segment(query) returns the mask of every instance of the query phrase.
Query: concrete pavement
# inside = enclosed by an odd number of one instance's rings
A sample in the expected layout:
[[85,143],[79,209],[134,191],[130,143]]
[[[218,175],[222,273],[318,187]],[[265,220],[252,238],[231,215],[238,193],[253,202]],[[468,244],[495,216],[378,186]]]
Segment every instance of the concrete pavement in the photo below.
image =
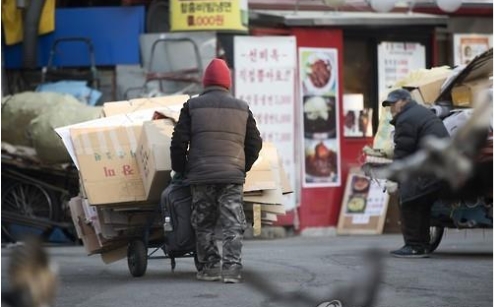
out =
[[[166,259],[149,260],[146,275],[140,278],[134,278],[129,274],[126,259],[107,265],[103,263],[98,255],[87,257],[82,246],[51,246],[47,248],[52,258],[59,266],[61,282],[56,307],[74,307],[190,306],[294,306],[315,307],[324,301],[335,290],[352,285],[353,281],[367,274],[362,255],[367,247],[377,247],[387,255],[387,251],[402,246],[401,235],[373,236],[295,237],[271,240],[246,240],[244,247],[244,260],[245,270],[261,277],[273,286],[272,292],[281,295],[296,295],[300,293],[312,297],[314,302],[303,304],[284,304],[251,287],[249,282],[231,285],[215,282],[200,282],[195,279],[193,258],[179,259],[175,273],[170,272],[170,262]],[[493,232],[480,230],[468,231],[447,230],[440,246],[430,259],[399,259],[387,257],[383,259],[384,272],[375,306],[384,307],[471,307],[493,306]],[[6,270],[10,252],[9,248],[2,248],[2,288],[6,285]]]

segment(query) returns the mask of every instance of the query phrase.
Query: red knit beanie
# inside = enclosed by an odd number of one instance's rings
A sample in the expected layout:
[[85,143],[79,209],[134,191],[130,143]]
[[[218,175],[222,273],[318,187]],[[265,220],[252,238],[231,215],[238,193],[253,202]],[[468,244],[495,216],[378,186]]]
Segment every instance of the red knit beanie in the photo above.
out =
[[204,74],[203,81],[203,87],[214,86],[220,86],[229,89],[231,86],[231,73],[225,61],[220,59],[215,58],[217,59],[213,59],[207,67]]

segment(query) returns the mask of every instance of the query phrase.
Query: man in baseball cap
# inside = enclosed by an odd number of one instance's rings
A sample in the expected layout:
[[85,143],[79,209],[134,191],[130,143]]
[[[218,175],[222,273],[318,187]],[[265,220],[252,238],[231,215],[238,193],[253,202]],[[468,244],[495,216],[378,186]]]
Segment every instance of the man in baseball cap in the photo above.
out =
[[[439,197],[443,183],[435,176],[422,175],[398,182],[400,199],[401,227],[405,245],[399,249],[391,252],[391,256],[403,258],[422,258],[429,257],[430,249],[430,228],[431,206]],[[428,108],[419,104],[411,98],[410,92],[404,89],[398,89],[389,93],[387,99],[382,102],[382,106],[389,107],[393,118],[390,123],[395,126],[394,143],[394,161],[403,160],[419,151],[422,139],[431,136],[439,138],[445,138],[450,137],[442,121]]]
[[398,89],[389,93],[387,99],[382,102],[382,106],[385,107],[390,107],[392,116],[394,117],[397,113],[398,114],[405,105],[412,100],[410,92],[404,89]]

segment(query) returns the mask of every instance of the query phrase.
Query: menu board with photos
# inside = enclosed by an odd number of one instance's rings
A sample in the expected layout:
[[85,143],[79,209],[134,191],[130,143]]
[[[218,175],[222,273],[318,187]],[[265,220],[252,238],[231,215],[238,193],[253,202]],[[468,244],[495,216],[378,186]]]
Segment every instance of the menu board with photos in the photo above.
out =
[[354,170],[349,173],[345,190],[337,230],[337,234],[382,234],[389,201],[389,197],[388,193],[384,191],[384,180],[374,180],[364,176],[361,172]]
[[333,48],[299,48],[300,100],[302,122],[303,168],[303,186],[307,188],[318,187],[337,187],[341,185],[340,164],[340,152],[339,113],[338,50]]

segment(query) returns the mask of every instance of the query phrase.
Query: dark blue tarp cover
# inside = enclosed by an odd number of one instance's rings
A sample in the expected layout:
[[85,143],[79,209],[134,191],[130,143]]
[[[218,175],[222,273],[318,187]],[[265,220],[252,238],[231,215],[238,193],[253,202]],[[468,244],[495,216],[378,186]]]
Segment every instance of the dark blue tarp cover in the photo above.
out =
[[[100,66],[123,64],[140,64],[139,35],[144,33],[145,15],[145,6],[129,6],[127,7],[104,7],[82,8],[66,8],[56,9],[55,20],[56,28],[54,32],[46,35],[39,36],[38,45],[38,66],[41,67],[47,64],[50,51],[53,41],[58,38],[75,37],[85,37],[91,39],[94,46],[96,64]],[[62,43],[58,46],[54,64],[58,66],[70,67],[89,66],[89,57],[86,45],[81,42]],[[22,43],[11,46],[2,45],[5,67],[9,69],[20,68],[22,64]]]

